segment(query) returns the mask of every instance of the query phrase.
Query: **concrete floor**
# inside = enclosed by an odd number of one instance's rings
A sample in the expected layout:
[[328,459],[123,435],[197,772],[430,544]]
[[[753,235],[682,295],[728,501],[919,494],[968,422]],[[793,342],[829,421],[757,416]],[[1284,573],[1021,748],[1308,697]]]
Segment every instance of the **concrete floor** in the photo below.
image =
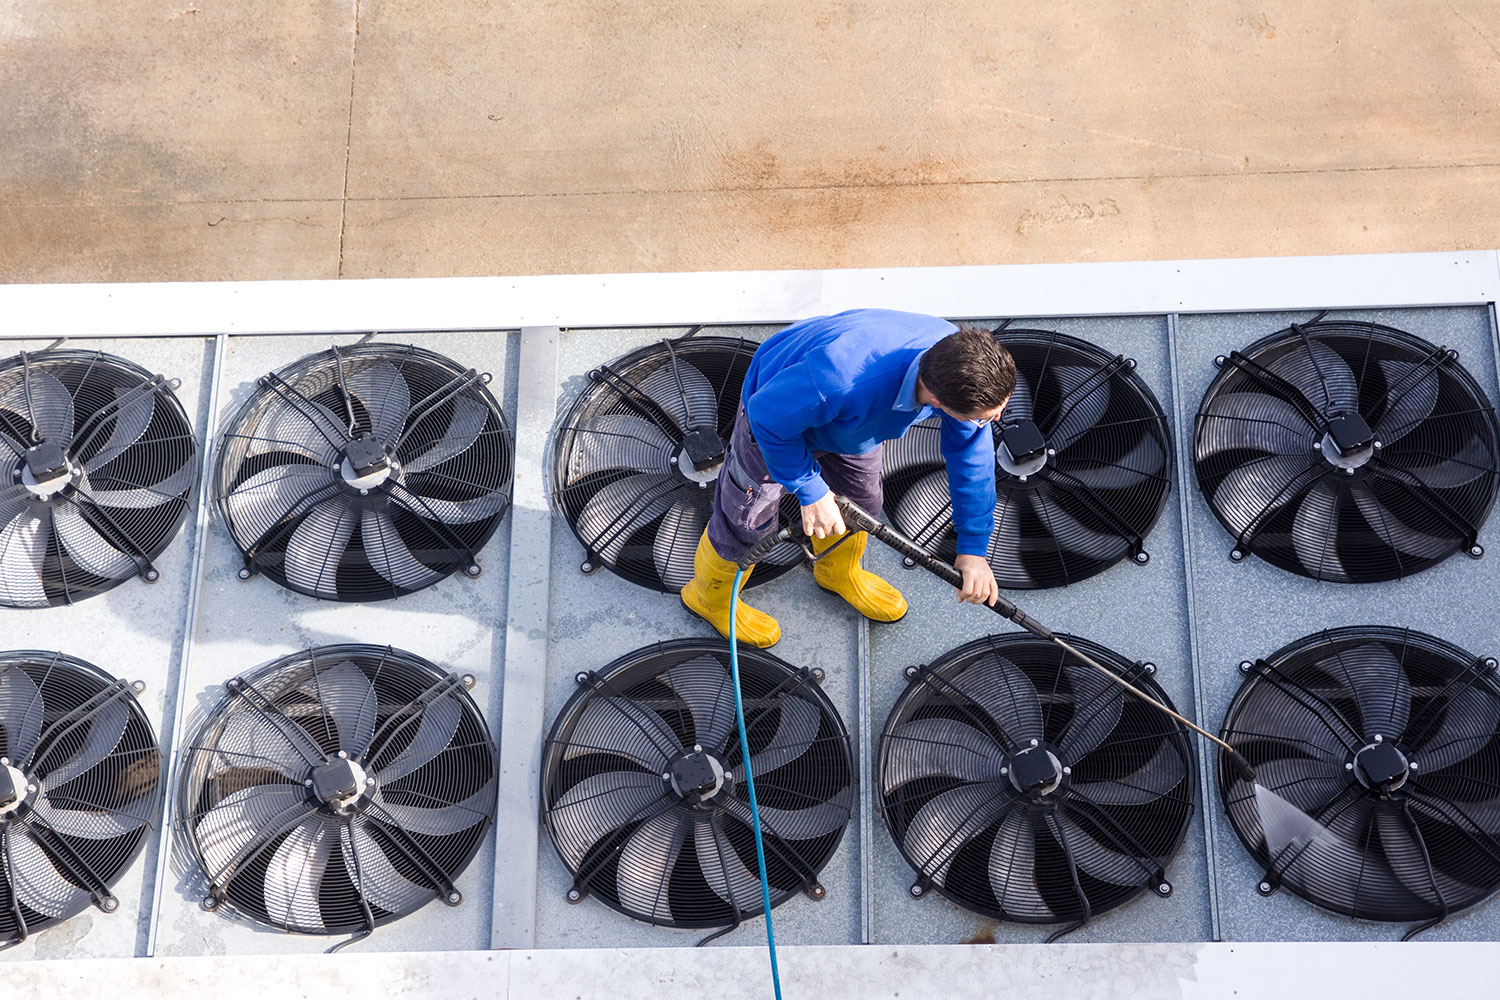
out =
[[261,279],[850,267],[1257,256],[1480,248],[1500,245],[1500,4],[1490,0],[1232,0],[1026,3],[1016,0],[736,3],[587,0],[287,0],[271,5],[212,0],[0,0],[0,280],[16,282]]

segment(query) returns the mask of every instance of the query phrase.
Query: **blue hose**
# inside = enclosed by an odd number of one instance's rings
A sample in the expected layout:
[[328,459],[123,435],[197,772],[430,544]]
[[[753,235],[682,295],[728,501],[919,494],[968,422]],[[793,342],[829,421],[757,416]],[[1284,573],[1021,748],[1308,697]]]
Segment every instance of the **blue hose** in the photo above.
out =
[[771,910],[769,887],[754,781],[750,763],[750,755],[738,668],[736,611],[744,570],[738,569],[733,582],[730,605],[729,632],[730,662],[743,772],[748,791],[752,823],[761,887],[772,976],[776,1000],[782,999]]

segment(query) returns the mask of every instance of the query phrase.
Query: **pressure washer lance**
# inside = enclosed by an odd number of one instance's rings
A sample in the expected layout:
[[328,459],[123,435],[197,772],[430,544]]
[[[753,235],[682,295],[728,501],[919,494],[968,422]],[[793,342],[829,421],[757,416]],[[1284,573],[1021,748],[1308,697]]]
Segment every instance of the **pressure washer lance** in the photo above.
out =
[[[1108,669],[1061,637],[1003,596],[997,596],[995,603],[989,606],[995,613],[1012,621],[1035,636],[1055,644],[1142,701],[1174,719],[1222,749],[1247,782],[1256,784],[1254,770],[1246,759],[1225,741],[1207,731]],[[962,588],[962,573],[953,566],[936,558],[847,498],[836,495],[835,500],[847,524],[852,528],[865,531],[905,557],[956,588]],[[789,527],[759,543],[743,556],[739,564],[743,569],[763,557],[778,544],[795,539]]]

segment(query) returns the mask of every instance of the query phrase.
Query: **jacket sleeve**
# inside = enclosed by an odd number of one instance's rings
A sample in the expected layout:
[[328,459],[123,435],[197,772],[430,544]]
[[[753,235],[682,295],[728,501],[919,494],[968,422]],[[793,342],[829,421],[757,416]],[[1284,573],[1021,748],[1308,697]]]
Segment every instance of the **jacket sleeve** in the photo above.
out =
[[987,556],[996,503],[995,466],[995,449],[992,425],[979,426],[943,415],[941,419],[941,450],[945,458],[957,543],[957,554]]
[[808,429],[829,423],[833,415],[832,408],[815,381],[809,364],[805,361],[785,368],[746,400],[745,409],[755,441],[761,451],[771,476],[794,495],[803,506],[812,504],[826,495],[829,489],[803,435]]

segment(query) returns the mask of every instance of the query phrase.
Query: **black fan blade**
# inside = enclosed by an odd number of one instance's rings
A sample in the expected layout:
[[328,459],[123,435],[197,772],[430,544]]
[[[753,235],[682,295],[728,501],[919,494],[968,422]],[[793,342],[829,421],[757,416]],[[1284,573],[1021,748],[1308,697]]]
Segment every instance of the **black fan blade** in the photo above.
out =
[[343,497],[334,497],[316,504],[303,518],[286,545],[283,572],[288,583],[322,598],[336,599],[339,595],[337,584],[338,569],[358,521],[358,514]]
[[56,789],[92,769],[113,752],[123,736],[130,717],[128,706],[117,697],[101,705],[89,721],[83,744],[70,759],[55,765],[49,765],[56,743],[37,761],[37,770],[49,789]]
[[1034,419],[1034,402],[1030,384],[1024,374],[1017,370],[1014,389],[1002,412],[1002,419],[1008,422],[1016,422]]
[[1159,441],[1152,434],[1146,434],[1125,455],[1106,463],[1089,462],[1077,467],[1059,466],[1059,470],[1092,490],[1131,488],[1151,478],[1165,478],[1166,455]]
[[501,489],[477,497],[459,501],[442,500],[423,495],[415,495],[413,500],[402,499],[402,505],[411,512],[423,518],[449,525],[474,523],[502,512],[510,501],[505,489]]
[[1005,817],[998,828],[991,848],[988,871],[991,888],[1003,914],[1033,920],[1049,921],[1056,916],[1043,898],[1036,882],[1035,829],[1030,815],[1014,812]]
[[16,767],[22,767],[27,763],[41,733],[44,715],[44,705],[39,690],[33,680],[17,665],[12,664],[0,672],[0,728],[4,729],[5,753]]
[[664,772],[669,759],[682,749],[681,740],[658,713],[627,698],[599,696],[591,699],[581,715],[564,751],[564,760],[591,753],[608,753],[627,758],[658,774]]
[[1050,502],[1040,492],[1028,494],[1029,500],[1038,517],[1061,550],[1097,560],[1113,560],[1123,555],[1129,546],[1130,542],[1119,534],[1091,528],[1065,510],[1060,503]]
[[690,426],[714,427],[717,423],[718,397],[709,381],[695,366],[677,359],[674,364],[669,364],[659,369],[638,384],[641,391],[667,413],[678,427],[685,430]]
[[[274,467],[255,474],[233,489],[222,501],[227,518],[237,527],[237,537],[260,541],[286,516],[302,509],[310,498],[324,496],[337,479],[328,466],[297,464]],[[115,506],[100,501],[96,492],[93,499],[102,506]]]
[[949,777],[966,782],[998,781],[1006,758],[992,737],[969,725],[949,718],[926,718],[904,723],[893,730],[886,738],[881,780],[884,794],[888,795],[909,782],[939,776]]
[[32,371],[0,396],[0,410],[11,411],[40,435],[67,450],[73,439],[75,414],[72,396],[60,381],[46,371]]
[[366,509],[360,517],[362,545],[373,569],[394,586],[407,590],[421,589],[441,579],[444,574],[432,569],[419,561],[399,533],[388,510]]
[[376,721],[378,697],[366,674],[346,659],[331,667],[319,669],[315,662],[312,675],[301,684],[298,690],[313,699],[332,720],[337,730],[337,746],[352,758],[360,758],[369,747]]
[[1487,745],[1500,731],[1500,699],[1483,688],[1465,686],[1440,707],[1443,714],[1435,733],[1429,725],[1411,725],[1410,739],[1420,741],[1411,757],[1420,764],[1422,775],[1428,775],[1467,759]]
[[1059,365],[1052,369],[1062,391],[1062,398],[1059,405],[1060,412],[1050,428],[1044,428],[1048,446],[1060,455],[1102,419],[1109,406],[1111,391],[1107,378],[1102,378],[1099,369],[1075,366]]
[[707,527],[712,508],[688,499],[679,501],[670,508],[663,517],[653,542],[653,562],[664,585],[675,590],[681,590],[694,577],[694,556],[700,538]]
[[1346,755],[1364,745],[1362,740],[1338,714],[1333,707],[1311,693],[1298,690],[1287,682],[1266,678],[1261,681],[1267,688],[1262,696],[1247,703],[1235,720],[1233,734],[1244,738],[1274,740],[1283,744],[1293,753],[1305,755],[1316,754],[1324,759],[1343,762]]
[[139,567],[133,558],[116,548],[86,521],[81,510],[71,502],[63,502],[50,508],[54,530],[63,548],[75,564],[85,572],[108,579],[127,579],[139,573]]
[[[846,787],[827,800],[801,809],[785,809],[761,805],[757,811],[763,828],[783,840],[798,841],[824,836],[843,828],[850,819],[853,801],[853,790]],[[748,827],[752,825],[752,816],[748,801],[730,797],[724,806],[727,813]]]
[[997,820],[1016,799],[1008,793],[1008,787],[995,783],[964,785],[941,793],[928,801],[912,818],[902,842],[904,851],[922,873],[939,885],[944,884],[949,866],[958,852]]
[[1298,487],[1321,461],[1308,454],[1274,456],[1252,460],[1236,467],[1223,476],[1214,492],[1210,505],[1240,531],[1244,531],[1259,518],[1263,520],[1295,498],[1299,492]]
[[576,526],[586,545],[607,563],[614,563],[633,534],[668,512],[677,503],[678,493],[672,474],[651,473],[632,476],[609,483],[592,496],[579,513]]
[[303,821],[288,834],[271,857],[263,881],[263,894],[268,918],[275,924],[312,932],[325,930],[319,902],[319,892],[335,845],[339,840],[338,827],[326,817],[314,815]]
[[1411,688],[1409,679],[1395,656],[1382,644],[1368,643],[1355,648],[1341,651],[1319,661],[1315,666],[1331,677],[1344,679],[1357,703],[1360,716],[1361,736],[1368,741],[1379,735],[1387,739],[1397,739],[1405,733],[1411,704]]
[[1082,782],[1071,785],[1072,793],[1100,806],[1123,805],[1142,805],[1155,801],[1173,789],[1187,777],[1187,766],[1171,740],[1164,739],[1161,746],[1149,761],[1138,770],[1120,778],[1094,782]]
[[1445,897],[1449,899],[1486,894],[1474,886],[1466,885],[1447,876],[1430,863],[1427,849],[1398,807],[1385,805],[1376,809],[1374,826],[1379,837],[1381,850],[1396,880],[1411,893],[1434,906],[1440,906]]
[[12,822],[0,835],[4,837],[4,853],[7,872],[16,901],[36,912],[48,917],[61,918],[82,909],[92,901],[91,894],[68,880],[44,851],[32,832],[22,823]]
[[668,785],[659,775],[633,771],[619,771],[591,775],[571,787],[547,812],[555,833],[554,840],[570,869],[577,871],[593,847],[620,827],[640,820],[668,801]]
[[1155,874],[1155,863],[1118,852],[1095,837],[1065,811],[1060,810],[1052,814],[1058,826],[1054,832],[1075,866],[1095,878],[1114,885],[1129,886],[1140,885]]
[[633,913],[658,921],[671,921],[673,917],[669,903],[669,886],[673,871],[684,844],[691,821],[674,808],[643,823],[632,833],[621,851],[617,867],[616,883],[617,895],[621,904]]
[[1338,523],[1338,510],[1341,493],[1338,484],[1326,479],[1320,479],[1309,488],[1302,498],[1293,521],[1292,538],[1294,550],[1307,575],[1317,580],[1347,581],[1352,578],[1342,563],[1336,548],[1336,530]]
[[780,714],[777,731],[769,744],[759,752],[752,754],[750,761],[753,776],[763,775],[798,759],[811,747],[821,727],[822,715],[817,706],[798,697],[786,696],[778,702]]
[[1384,446],[1388,447],[1408,434],[1431,415],[1437,403],[1439,392],[1439,377],[1437,368],[1431,364],[1392,360],[1380,360],[1378,364],[1384,376],[1388,391],[1384,400],[1385,412],[1376,420],[1372,429]]
[[71,808],[77,802],[64,795],[54,795],[49,790],[35,801],[35,815],[45,825],[60,834],[92,840],[112,839],[134,831],[150,822],[150,816],[134,814],[126,810],[94,807]]
[[[1311,815],[1321,809],[1349,786],[1351,779],[1340,763],[1333,760],[1319,760],[1302,757],[1289,757],[1265,761],[1255,766],[1257,781],[1263,786],[1302,811]],[[1247,786],[1244,794],[1251,794]]]
[[1382,453],[1382,459],[1386,462],[1398,465],[1428,487],[1434,489],[1447,489],[1466,485],[1486,475],[1492,475],[1496,472],[1495,455],[1477,435],[1471,434],[1456,453],[1426,465],[1407,465],[1405,461],[1395,461],[1389,449]]
[[1028,587],[1036,583],[1020,556],[1022,538],[1020,504],[1025,502],[1024,495],[1016,493],[1002,494],[998,497],[994,524],[987,550],[987,559],[996,574],[997,581],[1001,587]]
[[1423,812],[1446,825],[1455,827],[1466,832],[1475,831],[1492,840],[1500,839],[1500,797],[1476,801],[1445,799],[1438,806],[1421,799],[1415,801],[1413,807],[1419,804]]
[[[13,438],[4,432],[0,430],[0,457],[3,457],[5,451],[9,451],[13,456],[18,458],[24,455],[26,448]],[[11,463],[13,468],[18,463]]]
[[[133,399],[118,407],[112,417],[114,423],[110,434],[103,446],[94,454],[82,459],[85,468],[92,470],[101,469],[141,439],[146,432],[155,413],[155,392],[139,394]],[[137,390],[118,387],[115,391],[117,400]]]
[[1042,737],[1042,710],[1039,696],[1033,682],[1009,659],[992,652],[987,654],[952,682],[952,687],[973,702],[994,722],[1015,747],[1026,747],[1031,739]]
[[693,718],[694,742],[715,753],[723,747],[736,726],[733,689],[729,674],[713,655],[704,654],[674,667],[664,673],[662,679],[681,700]]
[[[94,488],[87,472],[81,478],[79,489],[84,498],[95,506],[126,509],[148,509],[158,507],[171,501],[180,499],[193,484],[197,475],[196,457],[186,462],[176,470],[155,483],[139,485],[129,484],[129,488],[103,490]],[[101,481],[107,482],[116,481],[106,474],[101,474]]]
[[230,714],[224,721],[214,745],[216,753],[223,758],[223,768],[216,768],[216,773],[233,769],[267,767],[299,783],[305,779],[312,766],[323,763],[326,756],[309,734],[292,720],[264,714],[249,708]]
[[1376,481],[1368,480],[1364,483],[1355,485],[1350,491],[1357,507],[1376,535],[1391,547],[1404,554],[1421,559],[1437,559],[1446,555],[1456,547],[1453,539],[1433,536],[1412,527],[1401,520],[1393,510],[1383,504],[1375,492]]
[[421,711],[416,733],[405,747],[387,763],[379,764],[385,758],[388,741],[369,761],[379,783],[389,784],[423,767],[451,744],[463,715],[461,705],[453,698],[443,697],[426,705]]
[[699,867],[709,886],[718,897],[742,911],[754,911],[762,902],[759,876],[748,869],[723,831],[710,821],[704,820],[695,824],[695,848]]
[[385,361],[379,361],[349,374],[346,380],[347,391],[359,400],[371,417],[373,437],[382,444],[393,445],[399,437],[411,408],[411,399],[409,385],[393,365]]
[[417,795],[424,805],[400,805],[389,802],[381,794],[377,799],[378,806],[395,824],[407,832],[433,836],[446,836],[466,830],[490,817],[494,800],[495,782],[492,778],[473,794],[457,802],[447,803],[426,794]]
[[1198,453],[1200,460],[1228,451],[1253,450],[1275,455],[1309,454],[1317,438],[1316,432],[1305,416],[1292,404],[1275,396],[1261,393],[1243,392],[1218,394],[1209,403],[1201,419],[1202,427]]
[[1088,666],[1069,661],[1064,664],[1064,669],[1073,693],[1074,713],[1060,735],[1057,744],[1070,763],[1077,762],[1091,752],[1112,733],[1119,722],[1124,703],[1123,689]]
[[448,427],[441,438],[427,450],[404,463],[405,471],[409,474],[427,471],[467,451],[482,433],[489,416],[489,410],[481,403],[467,396],[458,396],[454,403],[454,412]]
[[51,536],[50,518],[34,515],[28,510],[22,510],[0,529],[0,603],[16,607],[46,607],[48,599],[41,573]]
[[656,423],[634,414],[603,414],[591,418],[577,429],[578,441],[570,453],[570,463],[567,471],[569,483],[592,474],[616,469],[637,472],[669,472],[673,468],[674,442]]
[[219,877],[241,851],[256,841],[262,832],[286,821],[301,810],[311,815],[316,808],[310,803],[305,789],[299,785],[270,784],[241,789],[222,799],[195,823],[195,835],[210,879]]
[[939,418],[926,418],[911,426],[901,438],[884,442],[883,448],[883,474],[890,476],[913,469],[941,466],[946,462],[941,451],[941,427]]
[[434,886],[417,884],[406,878],[395,866],[363,824],[357,822],[340,825],[341,853],[346,872],[367,902],[390,913],[402,913],[414,909],[435,896],[439,890]]
[[285,452],[303,456],[326,468],[340,463],[343,446],[351,439],[347,422],[336,417],[326,406],[303,399],[292,401],[277,399],[250,426],[253,431],[246,453],[247,460],[268,453]]
[[1286,353],[1265,366],[1268,371],[1292,384],[1320,413],[1355,412],[1358,405],[1358,384],[1350,367],[1335,351],[1319,341],[1311,340]]
[[901,531],[923,546],[931,546],[952,523],[950,498],[946,468],[940,468],[924,476],[902,495],[893,512],[893,519]]

